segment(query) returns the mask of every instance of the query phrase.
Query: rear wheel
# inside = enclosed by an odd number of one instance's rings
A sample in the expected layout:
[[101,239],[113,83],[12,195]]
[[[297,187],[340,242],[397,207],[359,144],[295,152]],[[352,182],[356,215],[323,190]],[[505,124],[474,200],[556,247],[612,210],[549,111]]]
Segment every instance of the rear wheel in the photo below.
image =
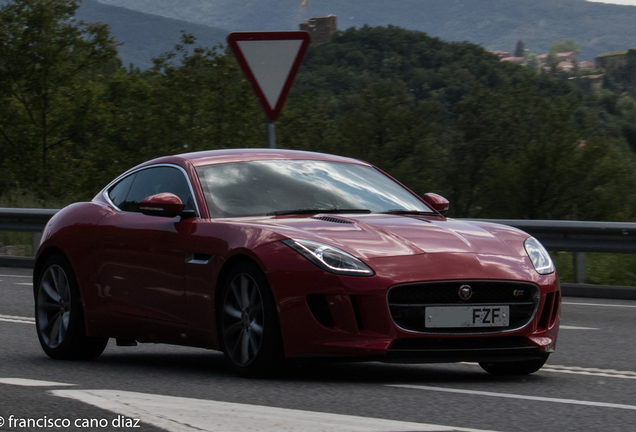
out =
[[226,361],[232,370],[237,374],[243,376],[259,376],[274,371],[283,361],[283,351],[279,323],[274,300],[265,277],[259,268],[254,264],[245,262],[238,265],[231,271],[221,292],[220,317],[219,335]]
[[480,362],[479,365],[487,372],[494,375],[507,376],[518,376],[531,374],[541,369],[548,359],[548,354],[545,358],[521,361],[503,362]]
[[47,259],[40,274],[35,291],[35,306],[36,326],[38,338],[43,349],[48,356],[55,359],[92,359],[98,357],[105,348],[109,338],[98,338],[86,336],[83,310],[78,287],[72,268],[66,258],[61,255],[53,255]]

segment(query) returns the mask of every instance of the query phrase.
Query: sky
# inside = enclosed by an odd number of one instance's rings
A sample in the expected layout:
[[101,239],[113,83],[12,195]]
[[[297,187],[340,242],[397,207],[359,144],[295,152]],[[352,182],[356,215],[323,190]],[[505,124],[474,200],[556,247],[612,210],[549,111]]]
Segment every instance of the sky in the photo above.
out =
[[589,1],[616,4],[623,5],[636,6],[636,0],[586,0]]

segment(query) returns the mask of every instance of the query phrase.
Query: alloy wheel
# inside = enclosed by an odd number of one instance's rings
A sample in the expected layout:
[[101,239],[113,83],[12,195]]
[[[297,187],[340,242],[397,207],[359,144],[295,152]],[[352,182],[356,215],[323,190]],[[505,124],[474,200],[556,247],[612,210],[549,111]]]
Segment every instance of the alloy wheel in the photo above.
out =
[[51,349],[57,348],[63,342],[68,330],[71,308],[71,295],[69,282],[67,276],[62,268],[59,265],[55,264],[47,268],[41,280],[38,288],[37,319],[38,330],[44,343]]
[[227,353],[234,364],[243,367],[248,365],[254,360],[258,353],[263,339],[264,323],[264,304],[258,284],[249,274],[241,273],[233,278],[225,292],[222,311],[222,335]]

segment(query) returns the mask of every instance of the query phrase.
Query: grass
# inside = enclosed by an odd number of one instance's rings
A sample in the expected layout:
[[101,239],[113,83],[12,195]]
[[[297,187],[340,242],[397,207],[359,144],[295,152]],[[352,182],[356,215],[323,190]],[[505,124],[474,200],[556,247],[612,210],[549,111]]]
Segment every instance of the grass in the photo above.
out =
[[33,254],[31,243],[32,234],[27,232],[10,232],[2,231],[0,234],[0,255],[17,256],[32,256]]
[[[16,189],[4,195],[0,196],[0,208],[61,208],[74,201],[72,199],[66,200],[45,200],[40,198],[35,194],[31,192]],[[28,232],[18,232],[0,231],[0,255],[19,256],[33,256],[32,245],[32,233]]]
[[[585,282],[591,284],[626,286],[636,286],[636,254],[586,253],[586,277]],[[561,282],[570,283],[574,283],[573,254],[570,252],[551,252]]]
[[619,55],[626,55],[628,52],[628,50],[624,50],[620,51],[613,51],[604,53],[597,56],[597,57],[604,58],[602,57],[607,57]]

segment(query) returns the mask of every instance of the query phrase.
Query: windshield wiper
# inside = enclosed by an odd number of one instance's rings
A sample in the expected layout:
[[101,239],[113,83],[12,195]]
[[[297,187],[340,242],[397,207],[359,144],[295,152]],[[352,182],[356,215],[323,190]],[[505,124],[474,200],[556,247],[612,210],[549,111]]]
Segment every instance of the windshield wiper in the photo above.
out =
[[302,214],[325,213],[371,213],[371,210],[367,209],[338,209],[334,208],[330,209],[314,209],[307,208],[303,209],[285,210],[267,213],[267,215],[281,215]]
[[405,215],[428,215],[435,214],[434,212],[430,211],[407,210],[405,209],[391,209],[391,210],[379,212],[379,213],[384,214]]

